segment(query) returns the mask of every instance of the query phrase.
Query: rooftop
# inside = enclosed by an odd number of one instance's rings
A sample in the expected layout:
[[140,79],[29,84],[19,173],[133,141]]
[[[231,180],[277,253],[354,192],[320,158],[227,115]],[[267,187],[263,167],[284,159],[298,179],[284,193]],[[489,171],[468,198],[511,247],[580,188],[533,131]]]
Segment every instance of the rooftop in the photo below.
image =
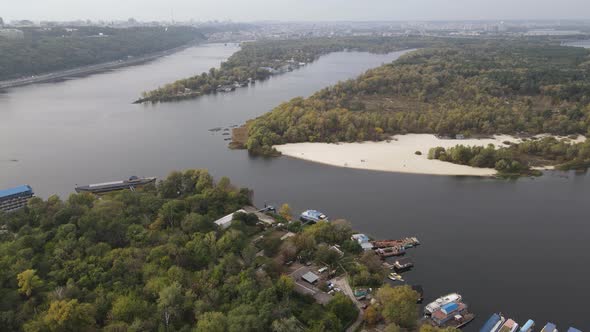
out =
[[302,279],[312,284],[318,281],[319,279],[319,277],[313,273],[312,272],[308,272],[302,276]]
[[28,193],[32,194],[32,188],[28,185],[22,185],[20,186],[3,190],[0,190],[0,198],[4,198],[10,196],[19,194]]

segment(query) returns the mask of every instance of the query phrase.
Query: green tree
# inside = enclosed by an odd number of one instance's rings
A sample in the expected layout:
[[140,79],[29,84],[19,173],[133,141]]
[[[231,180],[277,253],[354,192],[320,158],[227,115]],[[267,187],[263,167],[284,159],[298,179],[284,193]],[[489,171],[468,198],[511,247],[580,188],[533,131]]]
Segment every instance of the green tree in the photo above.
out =
[[197,318],[197,323],[196,327],[195,332],[225,332],[227,329],[227,320],[223,313],[219,312],[206,312]]
[[24,294],[28,297],[30,297],[36,289],[42,287],[43,281],[36,274],[36,270],[29,269],[22,272],[17,275],[17,279],[20,293]]
[[418,312],[417,303],[419,295],[409,286],[392,287],[387,285],[379,289],[376,295],[377,300],[382,304],[381,316],[389,323],[394,323],[405,328],[414,328],[418,319]]

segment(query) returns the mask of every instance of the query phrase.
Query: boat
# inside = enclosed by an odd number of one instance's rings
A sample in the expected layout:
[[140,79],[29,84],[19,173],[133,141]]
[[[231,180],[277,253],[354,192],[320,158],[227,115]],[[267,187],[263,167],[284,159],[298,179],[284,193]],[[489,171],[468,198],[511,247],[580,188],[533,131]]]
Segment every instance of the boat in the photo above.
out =
[[401,277],[402,276],[396,273],[390,273],[388,277],[390,280],[395,281],[399,281],[403,282],[405,280]]
[[493,332],[497,331],[500,326],[505,322],[505,318],[500,314],[498,313],[494,313],[486,322],[483,326],[479,331],[480,332]]
[[445,328],[449,327],[458,329],[464,326],[470,322],[475,318],[475,314],[469,312],[466,304],[459,301],[455,302],[452,302],[442,306],[437,310],[433,312],[431,316],[427,316],[423,318],[424,322],[440,328]]
[[386,257],[397,256],[404,255],[406,250],[402,247],[389,247],[387,248],[379,248],[375,250],[376,254],[383,258]]
[[398,271],[401,271],[411,269],[414,265],[413,261],[409,258],[405,257],[406,258],[401,258],[395,261],[394,265],[394,269]]
[[30,198],[34,197],[34,193],[32,187],[28,185],[21,185],[21,186],[0,190],[0,211],[6,212],[10,212],[18,210],[26,206]]
[[321,221],[328,221],[328,220],[327,216],[323,213],[319,211],[315,210],[308,210],[304,212],[300,215],[300,219],[305,222],[313,222],[313,223]]
[[535,325],[535,322],[531,319],[530,319],[521,327],[520,332],[532,332],[533,329]]
[[424,310],[426,315],[430,315],[441,308],[443,306],[450,303],[455,302],[461,301],[462,299],[461,295],[457,293],[450,293],[450,294],[443,296],[428,304],[426,306]]
[[419,240],[415,237],[408,237],[400,240],[385,240],[373,241],[372,243],[374,248],[400,247],[402,247],[405,249],[414,247],[420,244]]
[[569,327],[567,331],[568,332],[582,332],[582,331],[578,329],[573,327]]
[[155,182],[157,178],[155,177],[140,178],[136,176],[131,176],[129,179],[120,181],[108,182],[104,183],[92,184],[84,186],[76,186],[75,191],[79,193],[88,192],[96,194],[103,193],[127,189],[134,190],[138,187],[144,186]]
[[500,328],[498,331],[499,332],[514,332],[518,329],[519,325],[512,319],[509,319],[505,321],[505,322]]
[[556,325],[550,322],[548,322],[543,328],[541,331],[542,332],[557,332],[557,330]]

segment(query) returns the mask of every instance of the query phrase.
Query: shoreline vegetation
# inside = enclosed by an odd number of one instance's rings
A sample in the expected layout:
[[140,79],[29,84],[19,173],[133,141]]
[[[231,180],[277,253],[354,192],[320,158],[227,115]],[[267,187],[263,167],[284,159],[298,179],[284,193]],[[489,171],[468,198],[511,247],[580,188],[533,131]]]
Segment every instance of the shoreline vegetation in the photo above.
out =
[[253,84],[258,80],[264,80],[274,75],[288,72],[315,61],[322,55],[340,51],[363,51],[375,53],[387,53],[403,50],[423,47],[438,42],[437,38],[423,37],[411,37],[407,38],[391,37],[340,37],[338,38],[318,38],[279,40],[264,40],[242,43],[240,49],[218,68],[212,68],[207,72],[170,83],[151,91],[145,91],[135,103],[154,103],[175,101],[194,98],[214,93],[224,93]]
[[4,88],[57,79],[64,75],[68,76],[81,75],[114,67],[143,62],[185,45],[207,39],[199,29],[184,27],[152,27],[130,28],[86,27],[71,27],[69,28],[54,28],[46,30],[30,29],[24,29],[24,37],[20,39],[12,39],[0,38],[0,48],[2,52],[0,59],[0,88]]
[[[242,130],[247,133],[230,145],[235,148],[246,148],[254,155],[275,156],[281,153],[273,147],[291,143],[322,143],[384,141],[395,135],[412,134],[428,134],[451,138],[488,137],[500,133],[517,137],[529,137],[542,134],[557,136],[586,136],[590,131],[590,51],[582,48],[562,46],[559,41],[548,38],[519,38],[515,39],[447,39],[431,46],[407,54],[392,63],[368,71],[359,77],[322,90],[308,98],[295,98],[278,106],[269,113],[247,122]],[[510,167],[500,167],[504,173],[535,174],[534,169],[540,161],[566,169],[586,169],[590,164],[587,142],[567,147],[559,142],[540,140],[542,147],[529,144],[499,150],[493,154],[509,154]],[[478,155],[483,151],[459,148],[450,152]],[[496,167],[489,162],[481,163],[479,156],[472,164]],[[441,153],[443,161],[458,161],[445,153]],[[459,159],[459,165],[469,165],[472,160]],[[551,148],[560,150],[556,154]]]
[[[375,251],[363,251],[359,243],[351,238],[354,230],[345,220],[322,221],[308,226],[293,219],[289,206],[285,204],[276,212],[239,212],[243,207],[253,211],[251,190],[233,186],[228,178],[214,180],[205,169],[172,173],[160,182],[132,191],[126,190],[97,197],[89,193],[71,194],[65,201],[54,195],[45,200],[34,196],[22,210],[8,214],[0,213],[0,319],[5,330],[32,332],[55,331],[190,331],[200,332],[223,331],[311,331],[340,332],[351,326],[381,327],[390,331],[454,332],[459,330],[435,328],[419,322],[419,294],[409,286],[392,287],[384,283],[389,272]],[[319,280],[306,283],[298,272],[303,269],[317,273]],[[219,218],[228,215],[232,217],[229,223],[218,224]],[[371,302],[359,298],[353,290],[372,298]],[[332,279],[341,289],[327,282]],[[367,306],[363,313],[360,300]]]

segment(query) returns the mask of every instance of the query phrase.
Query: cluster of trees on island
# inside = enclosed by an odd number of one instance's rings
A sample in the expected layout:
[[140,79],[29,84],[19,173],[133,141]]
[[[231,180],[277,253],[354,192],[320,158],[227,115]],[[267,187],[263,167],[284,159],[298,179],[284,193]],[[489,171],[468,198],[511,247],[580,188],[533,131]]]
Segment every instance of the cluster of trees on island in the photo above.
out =
[[494,168],[502,175],[540,175],[541,173],[532,168],[536,166],[539,167],[552,165],[561,170],[586,169],[590,166],[590,140],[579,143],[573,143],[568,139],[559,140],[554,137],[533,138],[518,144],[506,142],[509,146],[496,148],[492,143],[486,147],[458,145],[447,149],[440,147],[430,148],[427,158],[480,168]]
[[356,79],[346,81],[320,91],[308,98],[296,98],[280,105],[270,112],[247,123],[248,139],[243,144],[251,153],[269,155],[276,153],[272,146],[278,144],[304,142],[347,142],[388,139],[391,135],[409,133],[428,133],[453,137],[457,135],[527,134],[532,135],[546,133],[559,135],[588,134],[590,126],[590,51],[582,48],[566,47],[546,39],[490,40],[448,39],[428,47],[405,55],[393,63],[370,70]]
[[24,39],[10,39],[0,37],[0,80],[16,79],[21,77],[30,76],[119,60],[127,60],[129,56],[135,57],[167,50],[181,46],[195,40],[205,40],[204,36],[199,30],[188,27],[145,27],[127,28],[85,27],[57,28],[50,29],[24,28]]
[[197,75],[168,84],[151,91],[143,92],[140,99],[135,102],[164,102],[192,98],[216,92],[219,87],[231,86],[236,83],[244,84],[253,80],[263,80],[268,78],[276,71],[280,72],[298,67],[300,63],[308,63],[316,60],[319,56],[330,53],[347,50],[363,51],[377,53],[386,53],[403,49],[422,47],[433,43],[434,39],[425,37],[403,38],[371,37],[340,37],[338,38],[316,38],[281,40],[264,40],[242,43],[240,50],[233,55],[217,69],[212,67],[208,72]]
[[[287,226],[297,235],[283,241],[272,235],[276,228],[264,229],[255,214],[235,213],[230,228],[219,229],[213,221],[251,203],[252,191],[234,187],[226,177],[215,182],[205,169],[173,173],[157,185],[135,192],[123,191],[98,198],[89,194],[72,194],[65,202],[54,195],[46,200],[32,198],[26,208],[14,213],[0,215],[0,324],[3,330],[32,332],[53,331],[182,331],[212,332],[221,331],[341,331],[358,317],[358,310],[349,297],[338,293],[326,306],[316,303],[312,297],[301,295],[294,291],[294,280],[284,273],[285,261],[300,256],[335,268],[346,267],[353,285],[380,287],[385,276],[380,259],[372,252],[363,254],[358,243],[350,240],[351,228],[347,222],[320,223],[305,228],[296,221]],[[363,317],[366,324],[386,324],[388,332],[403,329],[417,330],[417,294],[408,287],[395,288],[385,287],[376,292],[376,303],[366,310]],[[340,257],[327,247],[339,243],[346,256]],[[288,208],[274,218],[284,221],[289,218]],[[439,330],[423,325],[419,331],[434,332]]]

